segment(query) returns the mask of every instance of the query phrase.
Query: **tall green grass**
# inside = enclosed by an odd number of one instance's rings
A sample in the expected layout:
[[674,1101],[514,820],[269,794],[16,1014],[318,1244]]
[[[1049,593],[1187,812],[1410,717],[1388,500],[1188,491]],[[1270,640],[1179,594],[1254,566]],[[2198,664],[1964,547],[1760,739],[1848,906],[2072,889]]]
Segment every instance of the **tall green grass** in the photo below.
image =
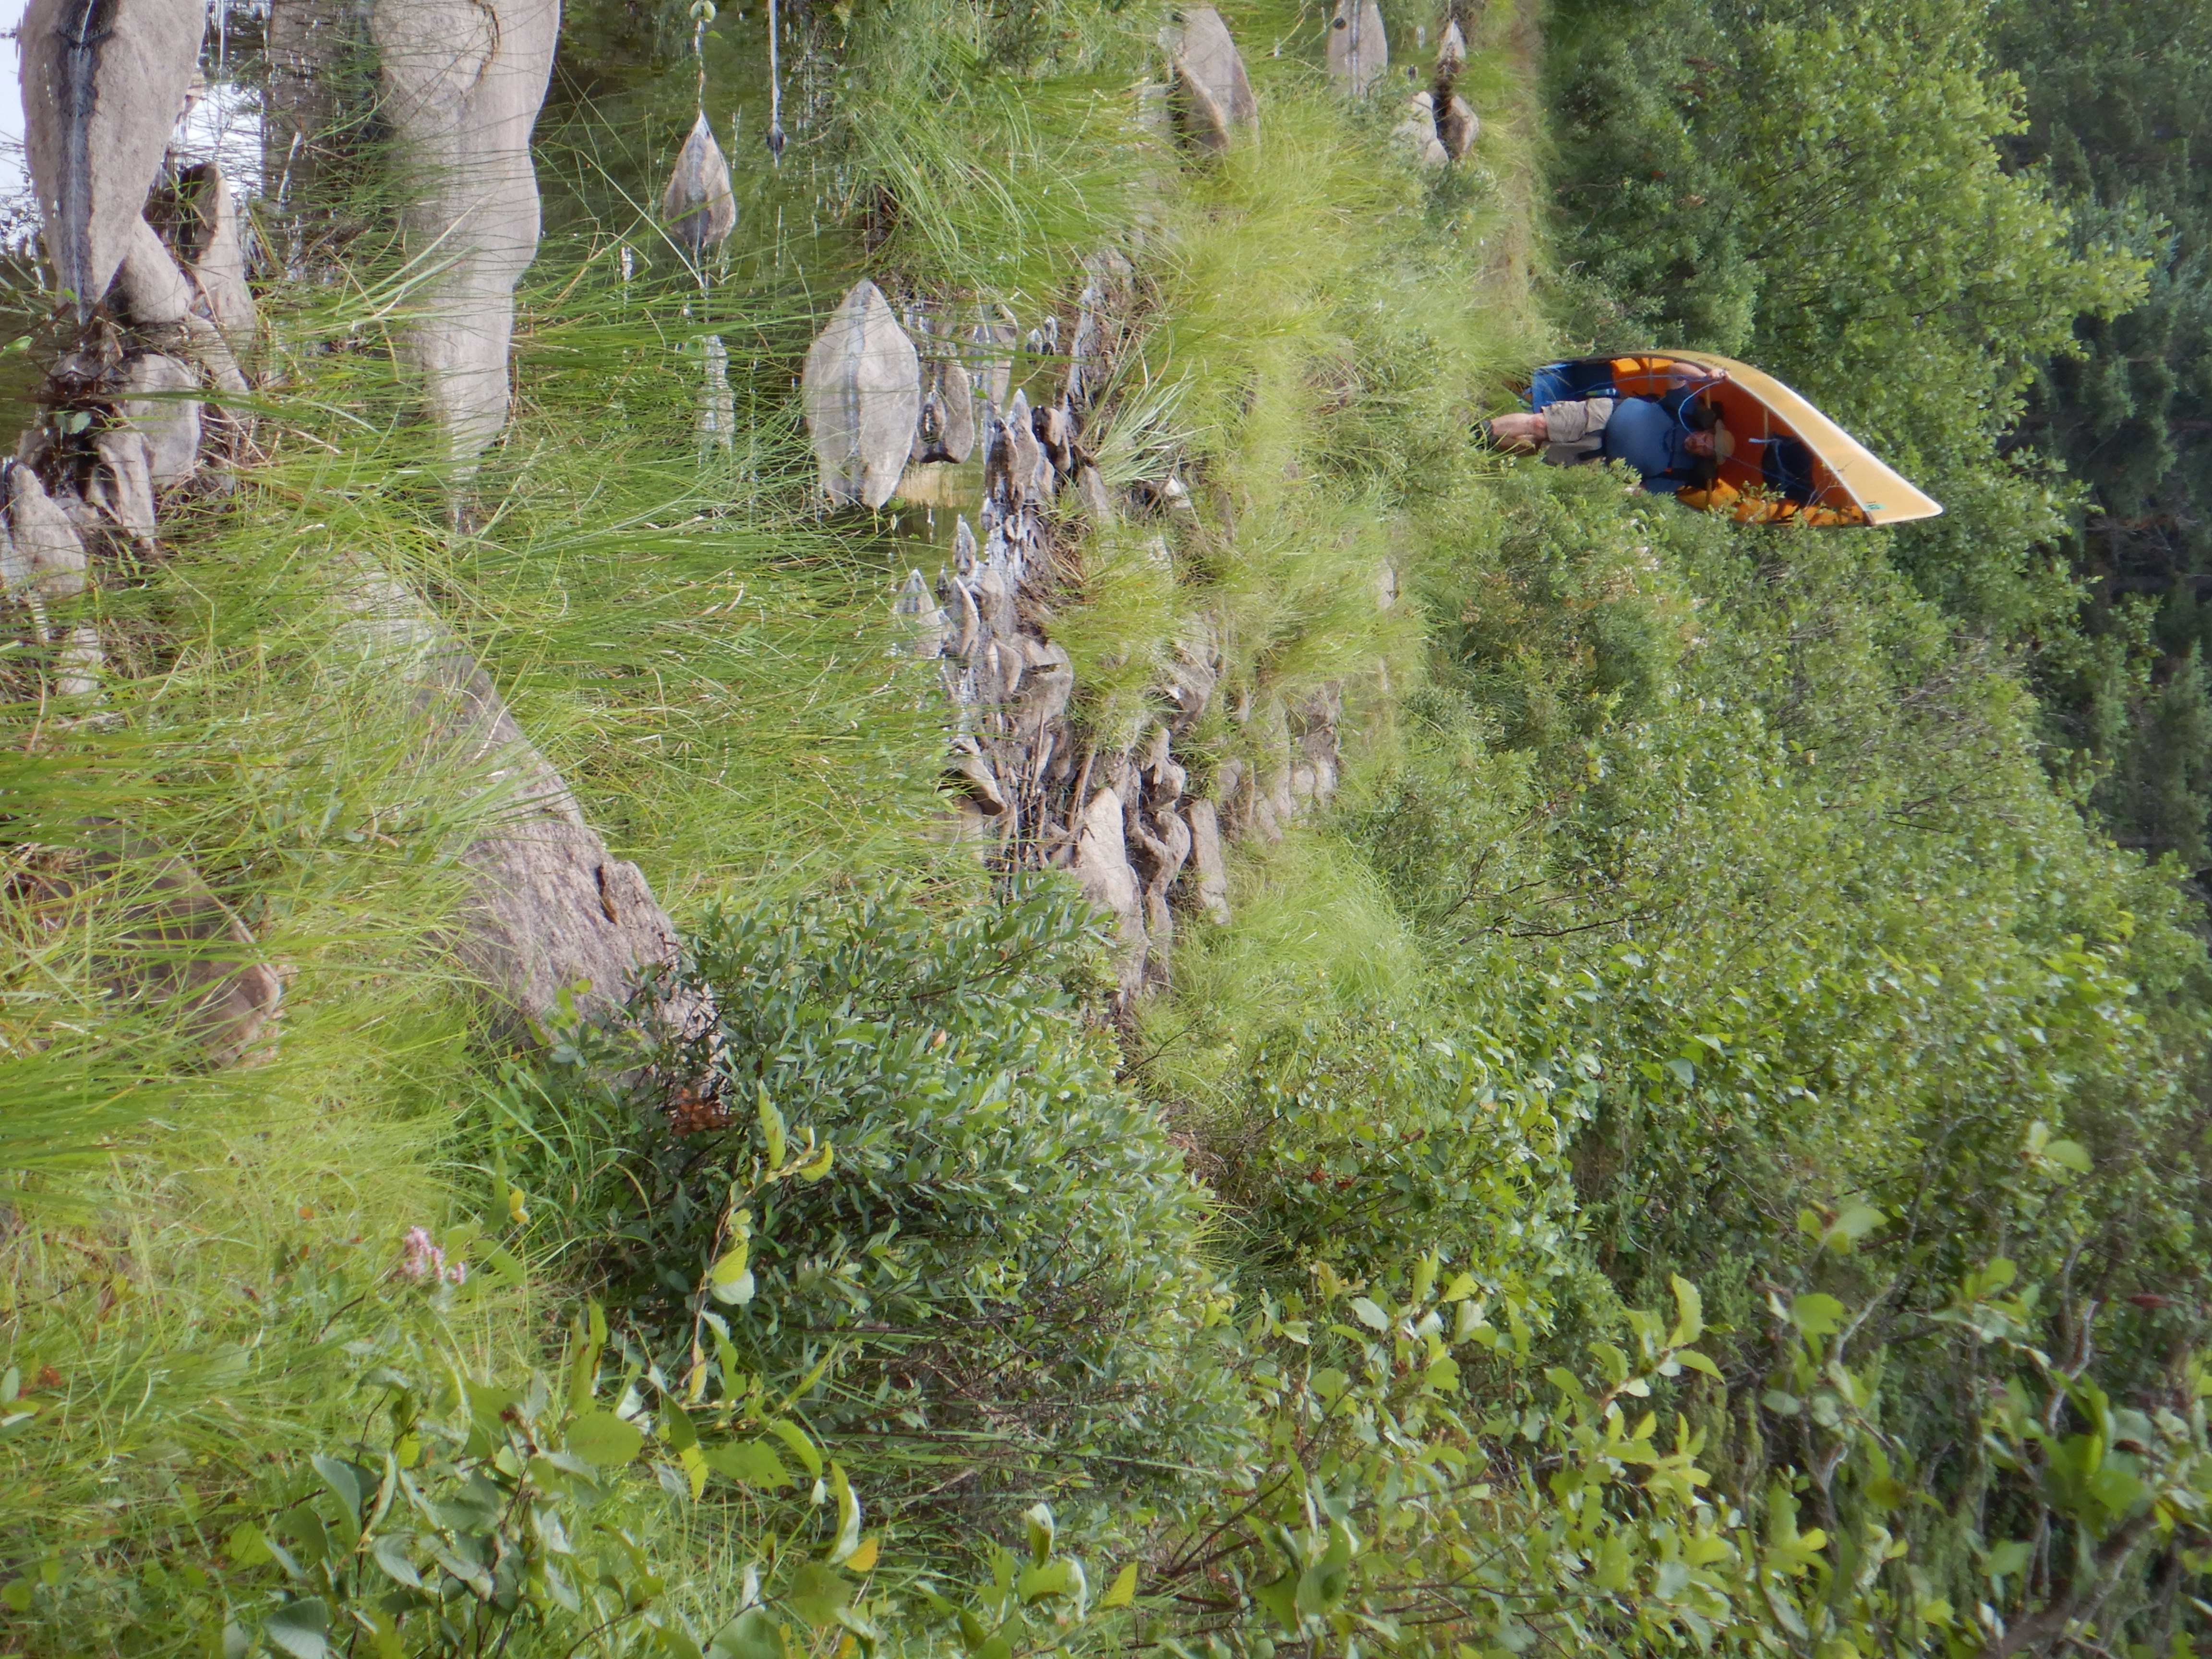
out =
[[[777,171],[757,151],[762,66],[728,11],[709,47],[710,109],[738,108],[740,232],[703,291],[642,209],[690,116],[690,66],[643,70],[639,19],[585,8],[569,40],[617,44],[612,64],[574,52],[542,135],[550,234],[519,300],[516,418],[462,483],[414,419],[391,338],[416,301],[395,252],[363,236],[319,275],[269,295],[270,379],[253,404],[255,459],[228,489],[172,503],[161,558],[103,572],[89,605],[119,663],[93,721],[58,721],[20,676],[0,776],[18,867],[68,870],[82,819],[104,817],[194,864],[289,976],[286,1014],[254,1065],[210,1071],[167,1007],[111,988],[136,945],[116,899],[147,882],[143,861],[73,893],[18,878],[1,896],[0,1165],[9,1182],[3,1354],[40,1408],[9,1430],[0,1510],[7,1567],[64,1587],[39,1625],[9,1631],[30,1650],[185,1650],[216,1604],[228,1530],[268,1500],[270,1474],[355,1427],[325,1288],[384,1271],[403,1228],[496,1214],[492,1149],[517,1137],[512,1073],[447,946],[460,852],[491,805],[468,770],[437,764],[410,696],[366,658],[344,592],[369,568],[404,580],[476,654],[618,854],[639,860],[681,923],[708,904],[920,874],[960,892],[977,878],[929,837],[947,720],[933,669],[893,654],[889,599],[913,552],[876,520],[818,514],[791,389],[816,319],[865,270],[951,300],[1009,300],[1027,323],[1066,297],[1079,258],[1117,240],[1140,260],[1142,329],[1098,443],[1117,483],[1182,465],[1202,491],[1203,525],[1133,525],[1070,550],[1054,623],[1082,667],[1080,718],[1109,741],[1138,735],[1158,671],[1204,627],[1230,666],[1193,758],[1240,753],[1239,703],[1279,707],[1343,682],[1376,708],[1419,665],[1417,622],[1376,602],[1414,504],[1466,457],[1454,434],[1534,325],[1486,287],[1486,238],[1514,209],[1498,171],[1425,181],[1389,156],[1379,116],[1345,108],[1318,76],[1319,23],[1280,7],[1237,16],[1267,106],[1261,149],[1185,171],[1139,131],[1137,82],[1159,70],[1148,16],[1070,4],[1016,18],[949,4],[870,10],[818,32],[786,110],[796,142]],[[1378,949],[1346,995],[1395,996],[1413,969],[1365,880],[1328,854],[1293,847],[1246,876],[1252,988],[1337,977],[1305,916],[1365,917]],[[610,1151],[591,1131],[537,1124],[555,1145],[532,1243],[551,1288],[483,1303],[456,1325],[461,1346],[487,1370],[527,1370],[558,1348],[552,1304],[594,1274],[590,1193]],[[640,1526],[700,1579],[750,1559],[748,1525],[650,1505]],[[739,440],[702,450],[694,425],[709,333],[728,351]],[[1241,974],[1228,949],[1192,960],[1194,988]]]

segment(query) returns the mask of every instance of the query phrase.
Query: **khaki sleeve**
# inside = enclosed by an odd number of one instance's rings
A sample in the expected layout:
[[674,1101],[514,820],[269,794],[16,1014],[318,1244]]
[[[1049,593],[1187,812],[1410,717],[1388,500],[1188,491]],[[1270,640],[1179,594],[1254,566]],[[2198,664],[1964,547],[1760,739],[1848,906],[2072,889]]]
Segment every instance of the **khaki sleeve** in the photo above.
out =
[[1555,445],[1571,444],[1595,438],[1603,432],[1614,407],[1614,400],[1608,398],[1558,402],[1547,405],[1542,411],[1546,418],[1549,442]]

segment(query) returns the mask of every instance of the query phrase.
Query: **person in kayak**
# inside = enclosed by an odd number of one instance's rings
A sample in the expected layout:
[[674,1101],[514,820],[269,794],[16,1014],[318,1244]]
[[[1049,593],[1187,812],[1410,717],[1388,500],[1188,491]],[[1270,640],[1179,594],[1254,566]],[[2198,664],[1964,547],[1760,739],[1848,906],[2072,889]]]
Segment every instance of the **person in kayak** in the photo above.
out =
[[1558,465],[1608,459],[1624,462],[1637,470],[1647,491],[1668,494],[1711,487],[1721,462],[1734,453],[1735,439],[1710,405],[1695,401],[1689,388],[1662,397],[1596,398],[1556,402],[1539,410],[1500,416],[1487,422],[1490,437],[1500,447],[1520,453],[1540,451],[1547,461]]

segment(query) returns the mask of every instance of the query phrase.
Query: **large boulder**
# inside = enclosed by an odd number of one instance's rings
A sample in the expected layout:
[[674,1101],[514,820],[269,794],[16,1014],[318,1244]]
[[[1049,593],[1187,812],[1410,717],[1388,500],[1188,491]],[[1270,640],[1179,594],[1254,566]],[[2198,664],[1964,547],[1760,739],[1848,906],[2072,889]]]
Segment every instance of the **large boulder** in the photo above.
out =
[[1212,151],[1225,150],[1239,134],[1257,132],[1258,106],[1244,65],[1226,26],[1215,9],[1202,6],[1184,12],[1180,27],[1170,31],[1168,43],[1175,75],[1170,104],[1183,137],[1194,145]]
[[51,255],[82,320],[105,295],[131,242],[195,74],[207,10],[201,0],[30,0],[18,30],[27,157]]
[[880,507],[896,491],[915,441],[921,400],[921,365],[916,349],[876,284],[864,278],[846,295],[807,353],[802,383],[804,406],[824,490],[833,501]]
[[422,378],[425,409],[446,433],[454,458],[471,458],[499,433],[507,417],[514,286],[534,257],[539,232],[539,201],[530,153],[531,135],[548,84],[559,27],[559,0],[374,0],[368,15],[385,95],[380,112],[392,125],[419,193],[402,210],[410,253],[445,266],[417,298],[422,313],[402,337],[408,360]]

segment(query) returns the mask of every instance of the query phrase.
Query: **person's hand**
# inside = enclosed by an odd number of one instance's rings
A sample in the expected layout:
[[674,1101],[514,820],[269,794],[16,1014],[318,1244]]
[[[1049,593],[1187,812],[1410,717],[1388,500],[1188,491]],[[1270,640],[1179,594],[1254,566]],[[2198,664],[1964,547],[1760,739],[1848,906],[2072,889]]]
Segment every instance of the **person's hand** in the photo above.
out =
[[1516,412],[1494,417],[1487,423],[1492,441],[1510,447],[1525,449],[1540,449],[1549,441],[1548,421],[1541,410],[1531,412]]

